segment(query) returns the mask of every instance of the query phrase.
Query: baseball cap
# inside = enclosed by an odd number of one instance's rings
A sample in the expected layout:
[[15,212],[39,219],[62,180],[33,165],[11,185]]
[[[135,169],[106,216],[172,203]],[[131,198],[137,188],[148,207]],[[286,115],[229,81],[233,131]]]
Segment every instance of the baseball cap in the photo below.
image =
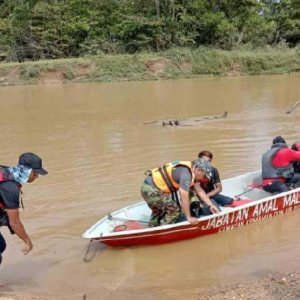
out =
[[282,136],[278,136],[274,138],[273,141],[273,146],[275,144],[282,143],[286,144],[286,142]]
[[212,176],[212,169],[211,165],[208,161],[203,158],[198,158],[197,160],[193,161],[193,165],[194,167],[202,169],[206,174],[206,175],[210,180]]
[[41,175],[47,175],[48,173],[42,166],[42,159],[37,155],[33,153],[29,152],[28,152],[20,155],[19,160],[19,164],[22,165],[26,166],[32,169],[37,173]]

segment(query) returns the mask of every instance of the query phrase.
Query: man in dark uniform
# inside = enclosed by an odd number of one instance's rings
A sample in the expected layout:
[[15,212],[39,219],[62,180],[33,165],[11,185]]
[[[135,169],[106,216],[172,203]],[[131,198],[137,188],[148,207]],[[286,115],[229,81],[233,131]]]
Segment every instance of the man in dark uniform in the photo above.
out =
[[[205,176],[199,180],[199,184],[213,204],[216,206],[220,205],[223,206],[232,204],[234,199],[230,197],[220,194],[222,191],[222,185],[218,171],[215,167],[211,166],[211,176],[209,177]],[[191,203],[190,207],[191,209],[191,214],[194,216],[198,216],[200,215],[204,216],[212,214],[206,203],[200,200],[194,193],[191,188],[190,195]],[[210,163],[213,158],[213,154],[209,151],[205,150],[198,153],[198,158],[204,159]]]
[[[32,250],[33,246],[32,242],[25,229],[20,219],[19,213],[20,201],[20,193],[22,185],[26,183],[31,183],[38,178],[38,175],[45,175],[49,173],[42,168],[42,161],[40,157],[33,153],[24,153],[19,158],[19,164],[15,167],[1,167],[0,172],[0,226],[9,226],[11,232],[16,234],[25,244],[25,248],[21,251],[26,255]],[[0,265],[2,261],[2,254],[7,246],[4,238],[0,232]]]
[[278,137],[274,138],[272,147],[268,151],[263,154],[262,159],[262,169],[263,189],[268,192],[273,193],[278,193],[285,192],[289,190],[294,187],[299,185],[300,178],[299,174],[294,172],[293,163],[300,161],[300,152],[298,152],[288,148],[286,142],[281,136],[276,136]]
[[[205,177],[204,179],[200,181],[201,186],[205,191],[206,192],[208,197],[212,199],[222,206],[229,205],[233,203],[233,198],[220,194],[222,191],[222,185],[219,174],[218,170],[214,167],[212,165],[212,174],[211,178],[209,178]],[[211,163],[213,158],[213,154],[209,151],[205,150],[206,151],[201,151],[198,155],[199,158],[203,158],[210,162]]]

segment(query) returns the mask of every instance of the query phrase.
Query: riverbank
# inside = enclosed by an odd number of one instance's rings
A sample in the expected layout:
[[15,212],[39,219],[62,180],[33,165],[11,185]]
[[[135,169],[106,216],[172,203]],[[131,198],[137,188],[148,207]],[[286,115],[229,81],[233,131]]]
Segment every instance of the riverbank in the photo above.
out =
[[228,287],[221,289],[216,289],[199,298],[199,300],[244,300],[248,299],[254,300],[258,300],[262,299],[267,300],[286,300],[299,299],[300,289],[300,273],[289,273],[287,274],[273,274],[268,277],[263,279],[240,284],[234,284]]
[[0,291],[0,299],[3,300],[51,300],[51,299],[39,296],[29,295],[31,294],[19,293],[13,293],[7,292],[1,293]]
[[[246,283],[233,284],[224,288],[219,288],[215,287],[205,294],[198,297],[198,300],[258,300],[262,299],[267,300],[291,300],[299,298],[300,290],[300,273],[289,273],[287,274],[282,274],[270,275],[269,277],[259,280],[253,281],[249,281]],[[0,300],[51,300],[49,297],[37,296],[23,293],[1,292],[0,290]],[[81,300],[84,299],[89,299],[88,295],[83,295]]]
[[237,50],[227,51],[216,49],[202,47],[195,50],[187,49],[172,49],[165,52],[157,53],[145,53],[130,55],[103,55],[84,58],[52,60],[20,63],[0,63],[0,86],[35,84],[67,83],[74,82],[103,82],[178,79],[219,76],[234,76],[272,74],[288,74],[300,72],[300,48],[291,49],[269,48],[250,50]]

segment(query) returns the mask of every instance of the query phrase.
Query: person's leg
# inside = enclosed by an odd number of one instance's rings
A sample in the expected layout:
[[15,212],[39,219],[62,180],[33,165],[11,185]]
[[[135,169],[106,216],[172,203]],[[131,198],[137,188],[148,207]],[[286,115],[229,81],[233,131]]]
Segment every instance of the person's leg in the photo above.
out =
[[148,206],[152,211],[149,224],[150,227],[154,227],[162,225],[171,224],[175,223],[179,219],[181,215],[181,211],[176,202],[172,198],[170,194],[165,194],[157,188],[151,186],[146,183],[144,183],[141,189],[141,194],[144,200],[147,202]]
[[298,173],[294,173],[292,178],[286,182],[287,186],[291,189],[298,188],[300,185],[300,174]]
[[178,220],[185,221],[184,217],[181,218],[182,215],[181,210],[177,204],[172,198],[171,195],[168,195],[164,194],[161,200],[163,213],[159,220],[161,226],[162,225],[173,224],[177,222]]
[[147,203],[152,212],[150,219],[149,224],[150,227],[154,227],[159,226],[159,220],[160,214],[161,216],[163,212],[162,209],[162,204],[160,200],[161,198],[161,191],[153,187],[146,183],[143,183],[143,184],[141,188],[141,194],[143,198]]
[[0,266],[2,262],[2,253],[5,251],[6,247],[6,243],[4,238],[0,232]]
[[232,204],[234,199],[230,197],[220,194],[218,194],[210,198],[212,199],[218,204],[222,206],[228,205]]
[[300,174],[298,173],[294,173],[292,179],[289,181],[292,183],[299,184],[300,182]]
[[[209,215],[213,214],[212,213],[209,206],[205,203],[203,203],[202,206],[201,215],[205,216]],[[220,208],[218,204],[217,204],[215,200],[211,199],[211,201],[215,207],[216,206],[220,211]]]
[[263,186],[263,189],[268,192],[271,193],[280,193],[285,192],[289,190],[286,184],[280,181],[273,181],[267,185]]

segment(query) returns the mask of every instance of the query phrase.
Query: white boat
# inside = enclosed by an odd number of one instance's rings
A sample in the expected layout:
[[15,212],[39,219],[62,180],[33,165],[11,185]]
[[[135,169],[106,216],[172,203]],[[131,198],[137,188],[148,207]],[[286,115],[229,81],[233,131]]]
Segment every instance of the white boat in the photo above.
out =
[[202,217],[199,218],[200,222],[195,226],[186,221],[179,223],[150,228],[147,225],[150,219],[151,211],[148,207],[145,201],[137,203],[114,212],[103,218],[95,224],[83,234],[83,238],[92,240],[96,240],[110,246],[124,246],[167,243],[181,240],[194,238],[223,231],[242,226],[294,210],[300,206],[300,201],[299,196],[300,188],[295,189],[284,193],[273,195],[265,191],[261,187],[261,171],[256,171],[221,181],[223,188],[222,194],[230,197],[234,197],[241,194],[240,200],[235,200],[233,207],[221,207],[220,213]]

